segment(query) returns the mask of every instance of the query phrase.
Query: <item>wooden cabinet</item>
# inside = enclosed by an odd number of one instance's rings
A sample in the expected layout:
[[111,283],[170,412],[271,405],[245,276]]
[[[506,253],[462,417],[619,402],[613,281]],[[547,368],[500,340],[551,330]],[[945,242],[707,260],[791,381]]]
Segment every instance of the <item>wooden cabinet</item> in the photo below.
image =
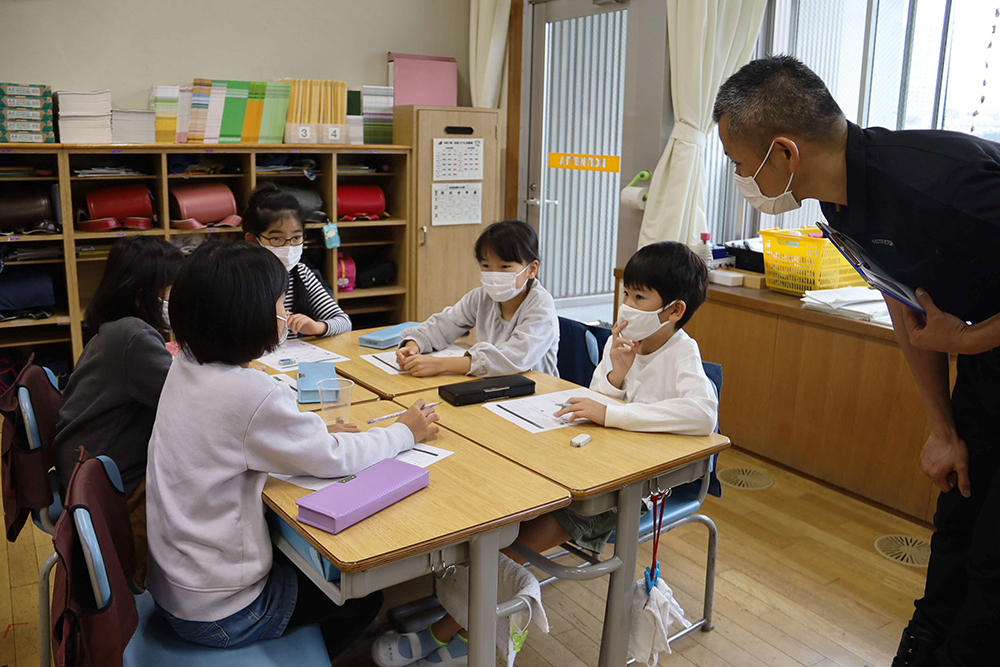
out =
[[[500,219],[500,196],[499,111],[494,109],[477,109],[411,106],[401,106],[394,109],[394,140],[413,146],[413,165],[410,180],[414,212],[411,278],[415,295],[411,316],[416,320],[422,320],[456,302],[466,293],[480,284],[479,268],[474,256],[474,244],[485,226]],[[482,139],[483,151],[482,211],[480,224],[434,225],[432,218],[434,175],[434,140],[439,138]],[[475,181],[439,181],[440,184],[470,184]]]

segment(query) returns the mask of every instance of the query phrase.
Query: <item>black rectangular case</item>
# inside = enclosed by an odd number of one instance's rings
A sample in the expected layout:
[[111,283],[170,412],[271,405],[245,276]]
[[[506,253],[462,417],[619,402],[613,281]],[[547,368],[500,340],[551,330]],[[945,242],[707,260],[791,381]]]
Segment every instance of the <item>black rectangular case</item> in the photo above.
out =
[[439,387],[439,396],[444,400],[453,405],[458,406],[481,403],[491,400],[529,395],[535,393],[535,385],[534,381],[521,375],[511,375],[498,377],[453,384]]

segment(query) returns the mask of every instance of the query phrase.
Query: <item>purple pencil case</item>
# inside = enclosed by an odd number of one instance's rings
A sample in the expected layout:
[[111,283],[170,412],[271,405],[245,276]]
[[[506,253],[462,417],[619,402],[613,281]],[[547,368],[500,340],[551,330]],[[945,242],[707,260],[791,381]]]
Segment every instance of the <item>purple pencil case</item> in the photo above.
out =
[[297,501],[298,511],[297,519],[301,522],[335,534],[428,486],[430,473],[424,468],[393,459],[386,459],[313,493],[303,497]]

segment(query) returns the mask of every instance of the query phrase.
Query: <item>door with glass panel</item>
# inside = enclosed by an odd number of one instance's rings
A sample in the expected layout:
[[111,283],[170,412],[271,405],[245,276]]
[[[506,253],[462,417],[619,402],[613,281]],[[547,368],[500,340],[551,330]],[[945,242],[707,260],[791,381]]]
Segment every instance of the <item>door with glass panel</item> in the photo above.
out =
[[627,3],[607,2],[599,4],[585,0],[554,0],[532,5],[531,91],[528,176],[524,191],[528,221],[539,233],[541,256],[541,280],[555,298],[560,314],[584,321],[598,320],[609,321],[613,318],[613,272],[618,226],[625,55]]

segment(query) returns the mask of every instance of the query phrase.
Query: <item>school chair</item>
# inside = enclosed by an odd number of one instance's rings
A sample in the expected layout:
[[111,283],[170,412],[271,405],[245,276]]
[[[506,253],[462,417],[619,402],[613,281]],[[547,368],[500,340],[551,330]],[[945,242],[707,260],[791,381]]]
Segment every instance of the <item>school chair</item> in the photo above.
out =
[[604,346],[612,331],[600,326],[587,325],[575,320],[559,317],[560,340],[557,355],[557,368],[561,378],[589,388],[593,373],[600,361]]
[[[717,527],[709,517],[697,513],[708,494],[721,497],[721,484],[716,475],[717,454],[712,457],[709,470],[702,478],[666,491],[667,495],[662,501],[665,505],[660,536],[689,523],[699,523],[707,528],[709,536],[706,565],[706,575],[702,618],[692,623],[690,627],[676,632],[667,639],[671,642],[697,629],[707,632],[713,629],[712,619],[718,534]],[[563,544],[560,552],[547,557],[551,560],[572,554],[591,564],[600,563],[599,554],[593,554],[572,544]],[[638,545],[652,540],[656,532],[653,512],[647,512],[640,519]],[[704,370],[714,386],[717,398],[721,399],[722,375],[721,365],[703,361]],[[543,586],[556,580],[557,576],[551,576],[539,583]],[[610,545],[616,541],[614,531],[609,541]],[[720,432],[717,424],[715,432]]]
[[[216,649],[190,643],[176,636],[166,621],[156,610],[152,596],[147,592],[132,598],[138,617],[137,625],[123,650],[122,663],[125,667],[163,667],[181,665],[188,667],[275,667],[293,664],[297,667],[328,667],[330,662],[318,624],[293,629],[281,638],[256,642],[239,648]],[[106,554],[115,550],[115,542],[109,539],[101,540],[94,523],[100,519],[92,513],[101,511],[96,507],[74,506],[72,513],[61,520],[71,519],[85,562],[95,611],[102,612],[110,608],[113,601],[113,567],[122,568],[116,555],[109,559]],[[103,465],[107,479],[120,494],[124,492],[118,468],[108,457],[97,457]],[[120,616],[127,625],[130,610],[126,609]]]

